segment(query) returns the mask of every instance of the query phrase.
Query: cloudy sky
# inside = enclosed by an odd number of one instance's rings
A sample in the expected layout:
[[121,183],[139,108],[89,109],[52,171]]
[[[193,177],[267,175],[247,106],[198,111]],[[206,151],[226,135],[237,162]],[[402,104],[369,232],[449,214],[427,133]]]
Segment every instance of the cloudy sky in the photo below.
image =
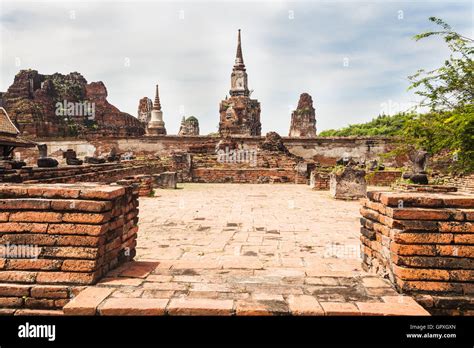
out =
[[177,133],[182,115],[194,115],[200,119],[201,135],[216,131],[218,123],[218,105],[230,89],[230,75],[235,56],[237,29],[242,29],[243,53],[253,97],[261,102],[262,132],[274,130],[283,135],[288,133],[291,112],[295,107],[301,92],[310,92],[315,103],[318,131],[366,121],[384,111],[391,113],[410,106],[416,99],[412,92],[407,92],[407,76],[422,68],[430,69],[440,66],[449,53],[440,39],[412,40],[413,35],[435,27],[427,20],[431,15],[442,18],[463,34],[473,37],[473,1],[295,1],[199,1],[195,2],[169,1],[98,1],[94,2],[48,1],[29,2],[0,0],[0,91],[6,91],[18,70],[32,68],[44,74],[79,72],[89,81],[103,81],[108,89],[109,101],[123,111],[136,115],[139,98],[146,96],[154,98],[154,84],[159,83],[164,118],[169,135]]

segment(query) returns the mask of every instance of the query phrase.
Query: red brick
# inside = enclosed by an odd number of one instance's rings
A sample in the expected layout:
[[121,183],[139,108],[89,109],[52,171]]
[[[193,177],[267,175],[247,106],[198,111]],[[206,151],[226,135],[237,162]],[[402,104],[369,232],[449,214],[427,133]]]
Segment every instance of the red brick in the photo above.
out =
[[81,292],[66,305],[64,306],[63,310],[65,315],[96,315],[96,310],[100,303],[108,297],[114,290],[109,288],[89,287]]
[[83,284],[85,285],[93,283],[97,278],[97,273],[87,273],[65,272],[38,272],[37,279],[36,277],[36,282],[40,284]]
[[15,312],[15,316],[62,316],[63,312],[60,310],[55,310],[35,309],[19,309]]
[[401,267],[396,265],[392,265],[393,273],[399,278],[403,280],[441,280],[448,281],[450,278],[449,272],[447,270],[435,269],[425,269],[411,268]]
[[427,316],[430,314],[419,305],[409,304],[411,305],[395,303],[373,302],[370,303],[366,302],[357,302],[356,304],[360,311],[361,315],[392,316]]
[[0,222],[8,221],[9,215],[11,214],[8,212],[0,212]]
[[453,240],[453,235],[446,233],[403,233],[395,232],[392,229],[393,234],[392,238],[395,243],[406,244],[450,244]]
[[21,307],[23,303],[23,299],[22,298],[12,297],[0,297],[0,308],[4,307],[8,308],[12,308]]
[[458,293],[462,293],[463,290],[462,285],[463,284],[451,282],[431,281],[405,281],[396,277],[396,282],[402,291],[423,291],[439,293],[449,292]]
[[65,184],[61,187],[55,186],[39,185],[35,185],[37,186],[32,186],[27,188],[28,196],[33,197],[57,198],[79,198],[80,189],[68,188]]
[[100,254],[100,250],[96,248],[82,247],[44,247],[42,256],[45,257],[66,258],[81,259],[96,259]]
[[153,315],[164,315],[166,306],[169,300],[167,299],[143,298],[109,298],[100,305],[99,312],[102,315],[136,315],[140,316]]
[[16,198],[17,199],[0,199],[0,209],[3,210],[49,210],[51,206],[51,200],[44,199],[40,199],[24,198],[20,199]]
[[90,214],[84,213],[64,213],[62,219],[62,221],[68,223],[91,224],[101,224],[106,222],[110,220],[110,213],[95,214],[91,213]]
[[448,256],[463,257],[474,258],[474,246],[466,245],[439,245],[437,246],[436,247],[437,253],[441,256]]
[[454,237],[454,243],[457,244],[467,244],[474,245],[474,234],[455,234]]
[[58,270],[61,268],[62,260],[38,259],[10,259],[7,263],[6,269],[11,270]]
[[9,221],[30,222],[61,222],[61,214],[52,212],[33,212],[27,211],[29,212],[18,212],[10,214]]
[[64,298],[68,298],[68,287],[64,286],[56,286],[48,285],[44,286],[40,285],[36,285],[32,287],[31,292],[31,297],[38,298],[48,298],[53,299]]
[[50,299],[44,299],[30,298],[26,298],[25,301],[25,307],[29,308],[40,309],[50,309],[55,308],[54,300]]
[[112,209],[112,203],[107,201],[80,200],[53,200],[51,203],[51,209],[58,211],[75,211],[96,212],[103,212]]
[[388,216],[395,219],[410,220],[446,220],[450,219],[452,213],[448,211],[436,209],[411,208],[398,209],[397,208],[388,208],[387,210]]
[[82,272],[92,272],[96,270],[97,268],[97,263],[94,259],[94,261],[90,260],[65,260],[62,265],[61,270],[65,271]]
[[393,253],[401,255],[414,255],[435,256],[437,253],[437,247],[439,246],[426,244],[426,245],[403,244],[398,244],[393,241],[390,245],[390,249]]
[[46,232],[48,228],[48,224],[46,223],[23,223],[13,222],[10,222],[6,223],[0,223],[0,232],[13,232],[18,233],[22,232],[41,233],[46,233]]
[[32,234],[26,233],[21,233],[17,234],[11,233],[13,234],[5,234],[0,237],[0,243],[5,244],[25,245],[48,246],[54,245],[56,242],[54,236],[46,234],[42,234],[36,233]]
[[3,271],[1,272],[0,273],[0,282],[5,282],[26,283],[34,283],[36,278],[37,272],[19,271]]
[[126,191],[125,188],[117,186],[102,186],[98,188],[82,189],[79,196],[81,199],[85,199],[110,200],[124,195]]
[[67,235],[62,236],[55,236],[56,244],[59,246],[77,246],[94,247],[98,247],[104,243],[104,238],[93,236],[73,235],[71,236]]
[[445,232],[470,233],[474,233],[474,223],[466,222],[439,222],[439,231],[441,232]]
[[324,311],[318,301],[313,296],[305,295],[291,295],[288,300],[289,308],[292,315],[324,315]]
[[321,305],[325,313],[325,315],[330,316],[352,316],[356,315],[356,316],[360,315],[360,311],[359,310],[353,303],[345,302],[320,302]]
[[236,316],[269,316],[275,314],[271,310],[271,308],[263,303],[253,300],[237,300],[235,306]]
[[173,315],[212,315],[210,316],[219,315],[231,315],[233,308],[233,300],[200,299],[195,299],[179,298],[177,299],[172,299],[169,304],[167,308],[168,314]]
[[0,284],[0,297],[13,296],[20,297],[24,296],[28,296],[31,287],[30,285],[10,284]]
[[89,235],[93,236],[97,236],[103,234],[109,230],[109,224],[97,225],[73,224],[63,223],[65,224],[50,224],[48,228],[48,233],[53,234]]

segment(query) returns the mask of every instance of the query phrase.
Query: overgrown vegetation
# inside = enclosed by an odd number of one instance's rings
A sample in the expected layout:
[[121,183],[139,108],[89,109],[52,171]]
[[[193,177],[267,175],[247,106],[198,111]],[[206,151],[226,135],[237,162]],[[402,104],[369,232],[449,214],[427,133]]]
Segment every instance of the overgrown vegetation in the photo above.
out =
[[431,71],[419,70],[413,75],[408,77],[411,83],[409,89],[414,89],[416,94],[422,97],[420,106],[429,108],[429,112],[421,114],[413,113],[402,113],[391,116],[381,115],[367,123],[354,125],[338,130],[330,130],[321,132],[320,136],[398,136],[403,140],[397,150],[398,154],[414,148],[423,148],[432,155],[444,155],[449,157],[451,164],[449,170],[459,172],[474,172],[474,63],[472,59],[474,52],[473,40],[453,31],[451,27],[440,19],[431,16],[430,21],[440,26],[440,31],[430,31],[417,35],[413,38],[418,41],[433,36],[442,37],[451,51],[449,58],[445,61],[442,67]]

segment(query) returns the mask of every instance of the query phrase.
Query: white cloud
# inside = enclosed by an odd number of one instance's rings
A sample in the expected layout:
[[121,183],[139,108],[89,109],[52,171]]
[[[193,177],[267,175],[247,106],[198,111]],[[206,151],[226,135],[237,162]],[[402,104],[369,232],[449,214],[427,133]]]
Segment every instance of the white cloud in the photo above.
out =
[[[263,131],[275,130],[284,135],[288,132],[290,117],[289,105],[296,105],[300,92],[308,92],[314,97],[319,130],[370,120],[380,112],[380,104],[392,100],[403,104],[414,99],[413,94],[407,92],[406,76],[422,67],[434,68],[448,55],[440,39],[414,43],[410,36],[431,27],[427,19],[431,14],[444,18],[459,30],[472,31],[471,19],[462,17],[472,6],[468,1],[454,2],[452,6],[437,2],[369,2],[339,1],[332,3],[326,1],[289,3],[281,1],[247,2],[157,2],[100,2],[95,4],[72,2],[45,2],[33,3],[4,1],[0,3],[1,61],[0,90],[7,90],[19,68],[15,64],[15,56],[21,59],[21,68],[32,68],[44,73],[80,71],[88,81],[103,81],[108,89],[110,102],[125,111],[135,115],[139,99],[145,95],[153,98],[154,84],[159,83],[164,116],[169,135],[178,132],[180,106],[184,106],[185,114],[199,117],[203,134],[216,130],[218,122],[218,105],[228,92],[235,50],[237,29],[242,28],[243,51],[251,88],[255,89],[253,96],[261,101]],[[396,18],[400,9],[404,11],[404,20]],[[349,59],[349,68],[342,67],[345,56]],[[294,20],[289,19],[289,10],[294,12]],[[124,64],[128,58],[130,66]]]

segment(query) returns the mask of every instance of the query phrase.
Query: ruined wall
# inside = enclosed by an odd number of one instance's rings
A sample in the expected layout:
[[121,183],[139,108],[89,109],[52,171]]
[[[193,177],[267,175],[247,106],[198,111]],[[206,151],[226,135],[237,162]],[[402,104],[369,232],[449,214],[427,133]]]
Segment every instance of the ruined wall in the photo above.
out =
[[10,170],[0,173],[0,182],[47,183],[61,183],[92,182],[111,183],[128,176],[143,174],[151,174],[163,172],[164,168],[159,160],[150,160],[146,161],[125,161],[118,163],[108,163],[91,165],[69,166],[63,166],[55,168],[49,168],[27,167],[17,170]]
[[361,247],[364,269],[386,276],[390,279],[399,292],[414,295],[419,302],[433,314],[474,314],[473,294],[474,290],[474,195],[453,193],[385,192],[368,192],[361,209]]
[[[70,139],[51,140],[44,139],[48,147],[48,155],[59,154],[59,150],[65,151],[70,148],[76,151],[79,158],[86,155],[103,155],[109,153],[114,146],[120,153],[132,151],[135,156],[162,156],[169,155],[175,152],[182,152],[193,151],[204,144],[212,151],[221,139],[217,137],[201,136],[172,136],[134,137],[122,137],[102,138],[86,140]],[[340,137],[305,139],[282,137],[284,143],[290,152],[307,160],[315,160],[324,165],[334,165],[338,159],[344,156],[349,156],[367,160],[374,159],[380,154],[390,150],[393,140],[389,138],[369,138],[365,137],[355,138],[344,138]],[[263,142],[264,137],[239,137],[234,139],[244,148],[255,149]],[[20,157],[28,163],[35,163],[37,156],[37,149],[15,149]],[[37,142],[44,142],[38,138]]]
[[0,309],[22,314],[31,313],[31,310],[50,310],[61,309],[84,285],[93,284],[110,270],[134,257],[138,227],[138,196],[132,192],[132,187],[110,186],[92,184],[70,185],[8,185],[0,185],[0,242],[1,246],[0,265]]

